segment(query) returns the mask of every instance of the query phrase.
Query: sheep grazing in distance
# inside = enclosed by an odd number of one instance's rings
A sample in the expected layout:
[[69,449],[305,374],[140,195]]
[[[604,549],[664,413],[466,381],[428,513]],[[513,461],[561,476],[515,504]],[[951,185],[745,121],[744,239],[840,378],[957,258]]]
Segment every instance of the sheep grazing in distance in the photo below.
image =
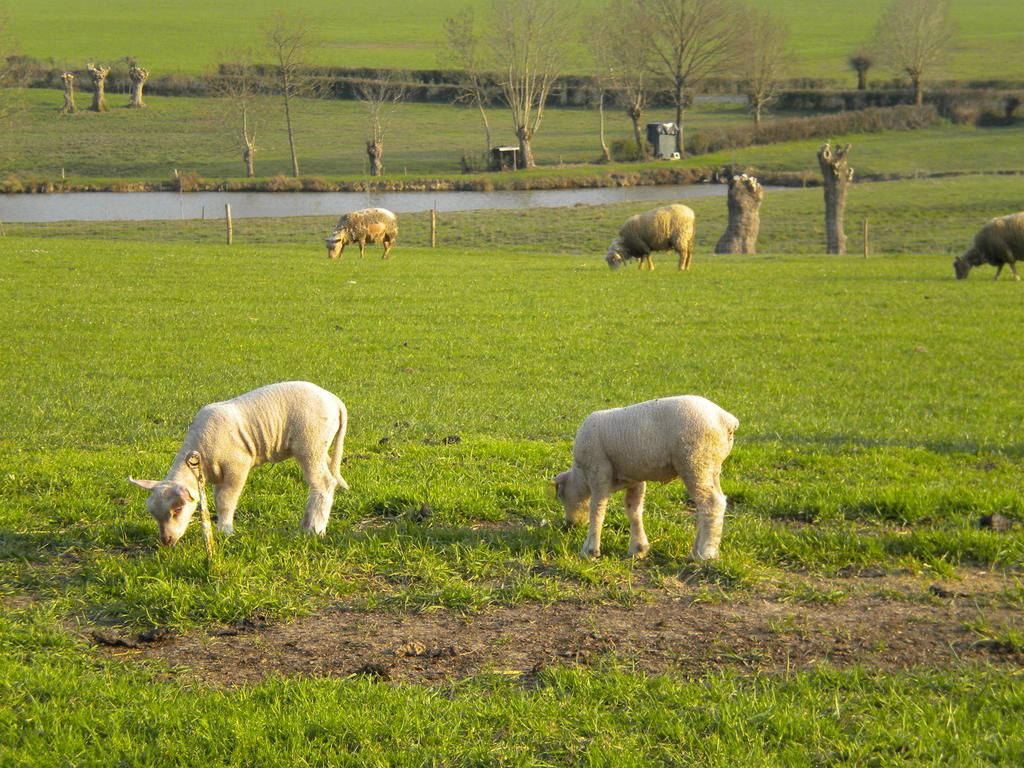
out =
[[650,252],[675,250],[679,255],[678,270],[684,270],[690,267],[695,230],[695,217],[691,208],[680,204],[673,204],[629,217],[621,227],[617,237],[611,242],[605,260],[611,269],[618,269],[626,259],[638,259],[640,269],[646,263],[648,270],[654,270]]
[[146,507],[158,523],[161,543],[172,546],[184,533],[201,497],[197,479],[186,462],[193,450],[199,452],[204,480],[214,484],[218,530],[232,534],[235,509],[250,470],[264,462],[276,463],[294,457],[299,464],[310,491],[301,524],[301,529],[324,536],[336,488],[349,489],[339,472],[347,423],[347,411],[341,400],[331,393],[309,382],[293,381],[268,385],[229,400],[205,405],[195,416],[168,473],[162,481],[128,478],[129,482],[150,491]]
[[995,279],[999,278],[1003,266],[1009,264],[1014,280],[1020,279],[1015,266],[1016,260],[1024,260],[1024,211],[990,219],[975,235],[972,246],[953,262],[956,279],[966,279],[972,267],[986,263],[996,267]]
[[397,239],[398,229],[397,217],[393,212],[382,208],[368,208],[346,213],[341,217],[334,231],[325,240],[329,259],[339,258],[347,243],[359,243],[360,258],[364,257],[365,243],[382,243],[384,248],[382,259],[387,259],[391,249]]
[[691,552],[692,560],[717,558],[727,500],[720,487],[721,466],[731,451],[738,420],[711,401],[699,396],[678,396],[647,401],[630,406],[591,413],[579,428],[574,442],[572,468],[554,478],[555,493],[563,505],[567,524],[581,524],[589,498],[589,528],[581,553],[585,557],[599,557],[601,532],[608,500],[612,493],[625,488],[625,511],[630,524],[630,556],[643,557],[650,548],[641,519],[647,481],[669,482],[677,477],[681,477],[697,509],[697,533]]

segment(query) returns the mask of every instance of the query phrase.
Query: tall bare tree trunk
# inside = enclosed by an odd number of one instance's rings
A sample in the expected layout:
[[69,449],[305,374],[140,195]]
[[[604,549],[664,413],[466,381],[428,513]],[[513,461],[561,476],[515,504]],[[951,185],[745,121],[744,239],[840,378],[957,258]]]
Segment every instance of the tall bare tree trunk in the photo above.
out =
[[676,152],[682,157],[684,154],[684,140],[683,123],[684,101],[684,84],[680,81],[676,81],[674,97],[675,105],[675,120],[678,131],[675,142],[676,146]]
[[366,142],[366,150],[370,164],[370,176],[379,176],[383,175],[383,166],[382,162],[383,148],[382,141],[372,140]]
[[241,130],[241,134],[244,146],[243,149],[243,157],[246,168],[246,174],[248,178],[255,178],[254,160],[256,151],[257,150],[254,136],[250,134],[249,129],[247,109],[243,106],[241,113],[242,123]]
[[75,75],[70,72],[62,72],[61,77],[65,89],[64,98],[64,104],[61,110],[61,114],[72,114],[77,112],[77,108],[75,104],[74,95],[74,85],[73,83]]
[[848,144],[843,147],[832,147],[826,142],[818,151],[817,156],[823,176],[824,184],[827,254],[846,254],[846,237],[844,232],[843,221],[848,186],[853,177],[853,169],[848,166],[847,154],[852,146]]
[[606,141],[605,130],[604,99],[605,95],[603,90],[600,91],[598,104],[600,132],[600,147],[601,145],[603,163],[611,163],[611,155]]
[[480,114],[482,122],[484,127],[487,147],[486,148],[486,156],[489,157],[493,145],[489,123],[482,99],[476,99],[476,104]]
[[130,101],[128,106],[134,108],[141,108],[145,107],[143,100],[143,88],[150,75],[149,71],[139,66],[133,61],[130,66],[128,74],[132,84],[131,91]]
[[729,187],[727,201],[729,220],[726,230],[715,246],[714,254],[756,254],[756,242],[759,230],[759,208],[763,200],[763,188],[755,177],[743,174],[732,176],[728,183]]
[[87,68],[93,82],[94,90],[91,110],[97,112],[103,112],[108,110],[105,97],[105,80],[109,72],[109,67],[88,63]]
[[300,174],[299,166],[295,144],[290,104],[290,99],[286,91],[284,101],[286,122],[293,177],[298,178]]

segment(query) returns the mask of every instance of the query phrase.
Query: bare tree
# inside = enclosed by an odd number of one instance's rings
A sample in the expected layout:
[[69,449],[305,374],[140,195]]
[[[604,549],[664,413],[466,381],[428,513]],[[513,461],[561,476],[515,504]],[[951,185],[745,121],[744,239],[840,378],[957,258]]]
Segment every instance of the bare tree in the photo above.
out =
[[150,75],[150,71],[139,66],[135,57],[127,57],[126,62],[129,66],[128,75],[132,84],[129,105],[127,106],[134,108],[141,108],[145,107],[143,100],[143,88]]
[[232,130],[239,142],[247,176],[251,178],[255,176],[255,155],[257,151],[256,134],[256,118],[259,87],[252,52],[247,50],[223,55],[215,73],[209,80],[213,92],[224,100]]
[[956,32],[955,27],[949,19],[947,0],[895,0],[883,13],[875,32],[874,47],[883,62],[904,72],[910,79],[914,94],[914,104],[923,104],[923,80],[925,72],[940,64],[948,58]]
[[683,115],[692,98],[692,92],[707,77],[724,71],[730,61],[734,51],[739,11],[733,0],[633,0],[635,39],[640,40],[651,49],[651,73],[666,80],[669,86],[679,132],[676,138],[676,151],[683,154],[684,140]]
[[866,51],[858,51],[851,54],[848,58],[848,63],[850,67],[857,75],[858,81],[857,90],[866,90],[867,84],[867,73],[874,63],[874,55]]
[[556,0],[492,0],[491,27],[492,33],[491,48],[496,59],[503,98],[511,113],[514,130],[520,149],[520,167],[529,169],[535,167],[531,143],[541,123],[545,105],[553,83],[563,62],[567,36],[575,9],[572,4]]
[[727,208],[729,217],[726,230],[717,242],[714,250],[715,254],[756,254],[756,242],[759,231],[759,209],[764,197],[763,187],[755,177],[745,174],[732,176],[728,182]]
[[439,50],[438,58],[443,66],[450,66],[456,69],[458,73],[459,101],[472,104],[478,110],[485,133],[486,143],[486,152],[488,156],[493,145],[489,120],[485,107],[486,101],[486,81],[482,68],[479,47],[479,40],[476,30],[474,9],[468,6],[457,16],[446,18],[444,22],[444,37]]
[[60,114],[73,114],[77,112],[74,96],[74,73],[65,71],[61,75],[61,79],[64,85],[65,92],[64,95],[64,103]]
[[649,159],[649,151],[641,127],[647,104],[648,91],[649,49],[645,46],[636,46],[636,34],[633,27],[633,0],[612,0],[596,14],[585,21],[583,37],[591,52],[601,78],[607,80],[608,86],[615,94],[615,101],[623,107],[632,125],[638,156],[644,159]]
[[847,155],[852,145],[832,147],[827,141],[818,151],[817,157],[823,176],[823,184],[826,213],[826,253],[842,255],[846,253],[846,236],[844,230],[844,216],[848,187],[853,178],[854,171],[848,164]]
[[90,110],[97,112],[103,112],[109,110],[105,98],[105,83],[107,75],[109,74],[110,68],[92,63],[87,63],[87,69],[93,82],[93,98]]
[[763,111],[776,97],[780,88],[780,73],[785,61],[785,47],[788,34],[788,26],[771,12],[752,9],[742,14],[735,59],[738,72],[743,81],[743,86],[754,120],[755,129],[759,128]]
[[406,94],[406,86],[394,82],[389,74],[379,79],[358,84],[355,88],[357,98],[366,106],[370,136],[366,143],[366,149],[370,164],[370,174],[375,177],[383,174],[382,158],[384,149],[384,142],[389,118]]
[[319,44],[310,24],[301,14],[289,16],[280,11],[264,28],[264,39],[267,50],[276,68],[277,83],[283,102],[293,175],[298,178],[300,173],[295,141],[294,122],[294,112],[296,101],[302,97],[316,95],[316,79],[313,75],[312,56]]

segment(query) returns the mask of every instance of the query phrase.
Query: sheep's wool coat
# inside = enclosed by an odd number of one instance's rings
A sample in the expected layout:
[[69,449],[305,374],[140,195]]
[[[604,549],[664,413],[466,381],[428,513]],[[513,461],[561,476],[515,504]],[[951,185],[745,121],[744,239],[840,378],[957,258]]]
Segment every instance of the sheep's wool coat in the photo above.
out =
[[[337,396],[309,382],[293,381],[268,385],[226,401],[211,403],[201,408],[195,417],[167,476],[169,480],[179,476],[191,451],[200,451],[205,479],[215,485],[221,481],[225,469],[236,466],[254,467],[267,462],[274,463],[313,452],[326,452],[329,446],[326,441],[333,441],[340,431],[343,438],[347,417],[345,406]],[[342,450],[337,446],[331,460],[331,474],[338,476]]]
[[586,417],[578,432],[573,447],[574,469],[612,465],[614,469],[616,486],[625,486],[644,481],[669,482],[678,476],[677,468],[683,466],[718,468],[731,451],[734,433],[739,424],[737,418],[704,397],[689,395],[651,400],[620,408],[597,411]]
[[612,243],[611,248],[625,258],[639,258],[652,252],[670,250],[679,246],[685,250],[692,245],[695,229],[695,214],[687,205],[673,204],[629,217],[622,226],[617,239]]
[[973,267],[986,263],[995,266],[1013,263],[1018,260],[1024,260],[1024,211],[992,219],[974,236],[973,245],[961,258]]
[[329,240],[341,240],[347,243],[353,243],[362,241],[368,243],[381,243],[386,236],[393,241],[397,238],[398,230],[398,223],[396,215],[387,209],[379,208],[367,208],[343,214]]

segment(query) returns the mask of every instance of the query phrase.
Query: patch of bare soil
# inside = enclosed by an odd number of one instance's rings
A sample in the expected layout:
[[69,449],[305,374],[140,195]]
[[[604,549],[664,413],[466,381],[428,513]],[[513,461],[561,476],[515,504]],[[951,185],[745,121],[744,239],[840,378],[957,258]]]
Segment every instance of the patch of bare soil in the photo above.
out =
[[965,662],[985,662],[1023,667],[1024,654],[966,626],[983,620],[983,626],[1020,632],[1024,626],[1021,610],[995,597],[1007,586],[1004,579],[979,572],[949,583],[932,583],[911,578],[839,579],[822,586],[840,585],[847,596],[834,604],[792,603],[780,592],[766,591],[721,603],[701,602],[702,590],[682,584],[671,591],[651,592],[640,605],[565,603],[492,608],[470,617],[444,610],[412,614],[370,612],[339,605],[313,616],[275,626],[252,620],[184,635],[158,630],[131,637],[100,628],[88,630],[100,655],[154,661],[169,675],[210,684],[232,686],[255,683],[267,675],[333,677],[367,674],[387,680],[421,683],[444,682],[489,672],[528,675],[548,665],[592,664],[609,655],[633,664],[639,671],[696,675],[728,668],[772,673],[824,665],[840,667],[855,665],[881,670],[950,666]]

